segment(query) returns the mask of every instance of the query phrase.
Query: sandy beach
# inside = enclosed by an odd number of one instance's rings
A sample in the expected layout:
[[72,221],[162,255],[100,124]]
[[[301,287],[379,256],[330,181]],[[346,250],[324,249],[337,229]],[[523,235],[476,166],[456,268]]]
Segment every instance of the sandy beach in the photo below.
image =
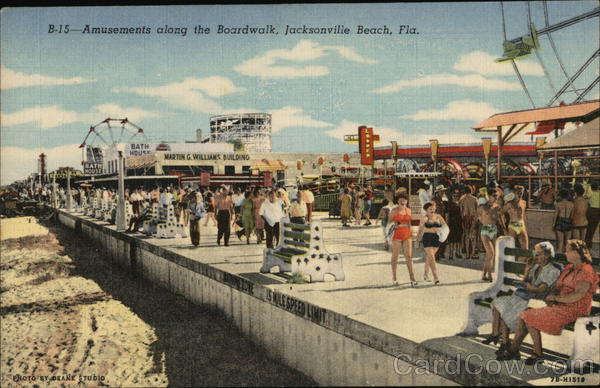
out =
[[314,385],[312,381],[303,375],[267,358],[262,351],[242,336],[219,312],[194,305],[181,298],[122,271],[101,258],[101,253],[58,228],[38,224],[33,217],[2,219],[1,275],[1,370],[0,385],[4,387],[31,386],[118,386],[137,387],[243,385]]

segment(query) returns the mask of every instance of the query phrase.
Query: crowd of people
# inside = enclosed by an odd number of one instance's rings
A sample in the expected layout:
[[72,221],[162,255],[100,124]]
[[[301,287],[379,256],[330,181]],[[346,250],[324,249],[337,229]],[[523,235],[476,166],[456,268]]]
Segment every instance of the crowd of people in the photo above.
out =
[[[435,262],[443,258],[474,260],[480,259],[479,253],[483,251],[482,281],[493,282],[495,239],[504,235],[513,237],[520,248],[529,249],[529,238],[525,216],[527,206],[525,187],[507,182],[479,187],[467,184],[440,185],[434,186],[427,180],[418,192],[421,209],[419,228],[415,238],[411,230],[412,212],[408,204],[409,197],[407,188],[399,187],[395,190],[389,188],[383,191],[383,201],[376,222],[380,222],[383,232],[383,245],[386,250],[391,249],[392,282],[397,283],[397,263],[399,254],[402,249],[412,287],[419,285],[412,266],[412,255],[415,244],[422,244],[425,258],[424,281],[440,282]],[[590,247],[593,234],[600,218],[600,193],[597,182],[578,184],[564,183],[557,198],[550,203],[551,193],[545,183],[535,195],[539,199],[540,209],[556,210],[554,229],[556,233],[559,252],[566,252],[566,241],[572,238],[586,241]],[[368,185],[363,188],[354,184],[349,184],[341,192],[339,198],[342,227],[351,227],[353,217],[355,226],[362,225],[367,226],[372,225],[370,215],[374,189]]]
[[[233,188],[225,185],[214,188],[198,188],[194,190],[190,187],[175,187],[171,185],[167,187],[157,186],[148,191],[142,187],[131,190],[125,189],[125,200],[131,202],[133,215],[127,232],[138,232],[144,220],[150,219],[150,211],[154,203],[164,208],[172,204],[177,221],[189,229],[191,244],[199,247],[201,230],[210,224],[217,229],[217,245],[229,246],[232,231],[241,240],[245,237],[246,244],[250,244],[251,237],[255,235],[257,244],[264,244],[271,249],[279,243],[279,225],[282,218],[289,217],[291,222],[303,224],[311,220],[314,195],[306,189],[288,191],[284,188],[263,188],[259,187]],[[115,191],[106,188],[88,189],[73,190],[73,200],[81,205],[95,195],[98,200],[114,200],[117,195]]]

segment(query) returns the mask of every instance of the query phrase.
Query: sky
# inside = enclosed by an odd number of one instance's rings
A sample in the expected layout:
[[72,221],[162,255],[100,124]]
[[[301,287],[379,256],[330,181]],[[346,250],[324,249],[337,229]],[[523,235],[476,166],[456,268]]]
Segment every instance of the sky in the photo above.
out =
[[[480,136],[470,128],[494,113],[532,108],[510,64],[498,64],[493,61],[502,55],[503,27],[500,2],[256,5],[4,8],[0,14],[1,66],[0,158],[1,162],[0,184],[7,184],[37,171],[37,154],[47,153],[49,171],[61,166],[82,167],[79,147],[90,127],[107,118],[126,118],[143,129],[148,142],[194,140],[198,127],[208,134],[210,116],[230,113],[261,112],[272,113],[272,142],[274,152],[357,152],[357,144],[344,143],[343,135],[356,134],[358,125],[372,126],[382,140],[375,146],[384,146],[394,139],[401,145],[426,144],[430,138],[439,139],[440,143],[479,142]],[[516,62],[537,108],[545,105],[566,80],[547,37],[541,36],[540,62],[535,55]],[[551,34],[567,73],[573,75],[598,47],[599,24],[597,16]],[[506,36],[510,39],[527,34],[527,2],[504,2]],[[595,1],[548,2],[548,21],[553,24],[598,7]],[[349,28],[350,34],[284,34],[287,27]],[[89,34],[85,27],[133,27],[150,33],[126,34]],[[263,27],[278,34],[218,34],[219,24],[226,28]],[[543,2],[530,2],[532,22],[539,29],[545,26]],[[598,58],[574,84],[583,89],[598,76]],[[359,27],[389,29],[390,34],[357,34]],[[210,33],[194,34],[195,27],[210,28]],[[570,103],[576,96],[570,91],[562,98]],[[599,98],[597,88],[586,99]]]

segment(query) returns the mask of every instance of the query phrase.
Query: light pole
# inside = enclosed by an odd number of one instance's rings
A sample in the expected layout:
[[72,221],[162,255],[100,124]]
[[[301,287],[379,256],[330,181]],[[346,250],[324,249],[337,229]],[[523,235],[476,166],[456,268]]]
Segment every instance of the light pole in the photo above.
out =
[[123,231],[127,229],[125,217],[125,209],[124,186],[124,164],[123,153],[120,149],[118,152],[118,197],[117,201],[116,224],[116,231]]
[[[542,162],[544,157],[544,153],[540,152],[540,148],[546,143],[546,137],[537,137],[536,140],[536,147],[538,158],[538,168],[537,175],[540,176],[542,175]],[[540,177],[539,182],[540,188],[542,183],[542,179]]]
[[67,213],[72,211],[72,205],[71,186],[71,172],[69,168],[67,168],[67,184],[66,209]]
[[393,162],[393,175],[392,177],[393,181],[393,185],[394,193],[396,190],[396,178],[397,158],[397,141],[391,141],[391,150]]
[[430,142],[431,155],[433,162],[433,171],[434,175],[433,180],[434,180],[433,184],[434,188],[437,187],[437,174],[435,174],[437,171],[437,158],[438,154],[439,142],[437,139],[432,139],[428,142]]
[[489,181],[488,166],[489,168],[489,157],[491,150],[492,139],[489,137],[485,137],[483,138],[482,139],[482,145],[484,154],[485,166],[485,182],[486,186],[488,185]]

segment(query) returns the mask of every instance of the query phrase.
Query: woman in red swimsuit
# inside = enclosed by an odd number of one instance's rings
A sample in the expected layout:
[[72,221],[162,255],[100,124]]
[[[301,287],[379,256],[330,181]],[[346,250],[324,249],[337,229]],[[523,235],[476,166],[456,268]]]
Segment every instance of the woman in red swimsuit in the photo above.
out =
[[388,223],[394,223],[395,227],[395,230],[392,237],[392,254],[391,261],[393,282],[396,286],[398,284],[396,274],[398,257],[399,255],[400,247],[402,247],[406,262],[411,282],[411,288],[417,285],[414,275],[412,261],[412,243],[411,220],[412,217],[410,208],[407,207],[407,199],[402,196],[395,196],[394,201],[398,206],[391,211],[388,217]]

